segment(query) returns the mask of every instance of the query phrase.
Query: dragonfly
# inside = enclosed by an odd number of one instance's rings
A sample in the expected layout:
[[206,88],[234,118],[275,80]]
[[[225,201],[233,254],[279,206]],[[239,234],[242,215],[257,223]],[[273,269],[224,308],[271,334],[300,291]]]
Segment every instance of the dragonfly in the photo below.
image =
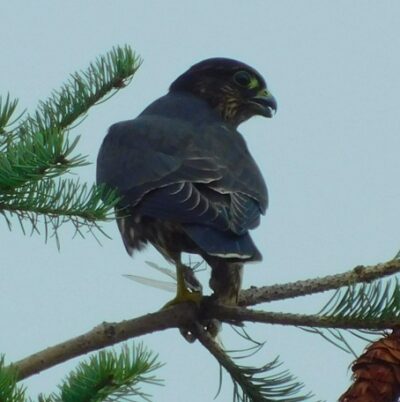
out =
[[[146,265],[172,280],[172,281],[157,280],[152,278],[129,274],[123,274],[124,277],[146,286],[148,286],[170,292],[175,294],[177,285],[176,270],[162,267],[151,261],[145,261]],[[189,261],[189,266],[185,266],[184,276],[186,288],[193,292],[202,292],[202,286],[196,277],[195,274],[206,269],[204,261],[194,263]],[[221,328],[221,324],[218,320],[212,319],[204,323],[204,329],[208,332],[222,345],[221,340],[218,335]],[[184,328],[179,328],[180,331],[183,336],[188,342],[192,343],[196,340],[196,336],[189,330]]]
[[[141,284],[173,293],[177,292],[176,291],[177,280],[176,275],[175,268],[173,269],[162,267],[151,261],[145,261],[146,265],[147,265],[158,272],[173,280],[171,281],[165,281],[137,275],[125,274],[122,276]],[[202,292],[202,286],[196,277],[195,274],[206,269],[203,265],[205,265],[203,261],[199,262],[194,262],[189,261],[189,266],[185,266],[185,270],[184,274],[185,278],[185,282],[188,289],[193,292]]]

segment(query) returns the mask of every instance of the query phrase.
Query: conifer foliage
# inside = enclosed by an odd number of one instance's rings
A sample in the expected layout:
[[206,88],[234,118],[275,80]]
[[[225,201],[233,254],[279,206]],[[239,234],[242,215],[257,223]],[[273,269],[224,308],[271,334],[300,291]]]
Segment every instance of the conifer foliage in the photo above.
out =
[[71,138],[70,129],[77,125],[85,116],[90,108],[102,100],[107,95],[112,95],[129,81],[140,65],[140,58],[128,47],[117,47],[104,56],[100,57],[84,71],[72,74],[69,80],[58,91],[54,91],[48,99],[40,102],[37,110],[30,114],[16,115],[18,102],[8,95],[0,100],[0,212],[11,227],[12,216],[17,217],[24,231],[35,232],[43,231],[47,235],[57,235],[57,230],[63,223],[71,222],[79,232],[83,226],[91,230],[98,227],[98,222],[110,218],[110,213],[117,200],[115,194],[109,193],[101,200],[103,189],[82,183],[77,179],[73,179],[61,177],[72,170],[88,163],[85,157],[75,150],[80,137]]

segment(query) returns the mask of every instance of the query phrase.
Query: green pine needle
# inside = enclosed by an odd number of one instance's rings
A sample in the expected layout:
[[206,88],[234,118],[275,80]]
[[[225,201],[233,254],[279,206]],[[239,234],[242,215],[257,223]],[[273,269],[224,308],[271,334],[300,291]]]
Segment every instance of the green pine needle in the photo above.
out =
[[4,134],[7,127],[12,125],[18,118],[14,119],[14,121],[10,121],[12,117],[15,112],[18,102],[17,100],[11,100],[9,95],[8,93],[4,102],[0,96],[0,135]]
[[0,95],[0,152],[4,152],[11,143],[16,140],[16,135],[12,128],[15,124],[21,117],[23,113],[16,117],[14,117],[15,112],[18,104],[18,100],[11,100],[10,96],[8,93],[4,101]]
[[17,384],[17,378],[16,371],[11,367],[5,367],[4,360],[4,356],[0,356],[0,402],[26,402],[25,393],[25,388]]
[[366,342],[371,342],[371,338],[375,336],[382,336],[384,330],[392,328],[400,323],[400,285],[398,279],[380,280],[366,284],[353,285],[337,290],[321,310],[318,314],[327,319],[335,326],[335,321],[347,321],[350,326],[361,322],[366,327],[371,328],[368,330],[364,330],[325,328],[300,328],[308,332],[319,335],[332,344],[342,350],[357,356],[346,336],[344,335],[352,335]]
[[[347,339],[346,335],[352,334],[360,338],[357,334],[360,331],[355,332],[348,330],[337,329],[327,328],[320,328],[300,327],[303,331],[318,335],[336,347],[347,353],[352,354],[356,359],[357,354],[352,347],[350,343]],[[366,337],[362,337],[362,339],[365,341],[367,341]]]
[[98,222],[107,220],[113,217],[112,211],[119,199],[113,191],[106,191],[103,187],[95,186],[89,188],[86,184],[82,184],[78,181],[61,179],[56,180],[48,179],[21,187],[9,192],[0,192],[0,212],[11,228],[10,216],[16,216],[19,220],[22,230],[26,234],[25,225],[28,221],[32,232],[39,232],[43,228],[47,240],[48,236],[57,235],[57,231],[61,225],[68,222],[72,223],[77,231],[82,235],[82,227],[92,231],[93,227],[99,229]]
[[46,396],[42,394],[41,393],[38,397],[38,402],[56,402],[56,401],[53,397],[53,396],[49,395],[51,396]]
[[60,390],[58,394],[52,394],[50,399],[43,397],[42,401],[65,402],[82,402],[93,401],[100,402],[104,401],[108,402],[122,400],[127,401],[131,401],[135,398],[140,398],[148,401],[148,395],[141,390],[140,385],[144,383],[156,385],[161,385],[161,382],[152,373],[162,365],[156,361],[157,356],[143,347],[143,345],[138,346],[131,348],[124,346],[122,350],[119,354],[113,350],[102,351],[90,357],[88,361],[80,363],[78,367],[69,375],[59,387]]
[[13,188],[22,186],[29,182],[38,181],[44,178],[55,177],[64,173],[73,168],[86,165],[87,163],[82,155],[70,156],[78,141],[79,136],[71,144],[65,133],[58,131],[55,127],[44,132],[40,132],[33,135],[25,135],[20,137],[19,141],[15,141],[8,145],[5,152],[0,153],[0,191],[6,191]]
[[283,371],[276,371],[281,365],[277,359],[259,368],[242,366],[237,366],[230,374],[234,385],[233,398],[233,402],[297,402],[310,400],[312,394],[302,395],[298,395],[304,386],[293,377],[287,370]]
[[339,319],[345,319],[349,321],[364,321],[371,328],[375,328],[374,323],[387,322],[393,326],[400,323],[400,287],[397,278],[389,280],[379,280],[369,284],[353,285],[346,288],[337,290],[334,295],[318,314],[328,318]]
[[[113,94],[121,88],[125,86],[127,82],[139,68],[141,61],[128,46],[115,48],[104,56],[97,59],[95,63],[91,63],[86,71],[72,74],[70,80],[58,91],[54,91],[51,97],[46,101],[39,103],[38,109],[33,115],[29,115],[20,125],[13,130],[13,135],[8,136],[8,141],[3,141],[0,156],[0,191],[23,185],[28,182],[61,175],[70,169],[88,164],[82,155],[71,156],[78,140],[70,141],[68,137],[68,128],[88,112],[89,108],[95,105],[108,94]],[[16,101],[10,101],[8,95],[4,105],[0,105],[0,127],[7,125],[16,107]]]
[[38,109],[34,115],[27,118],[22,127],[28,126],[35,131],[45,131],[52,127],[55,127],[62,130],[71,126],[77,119],[85,114],[92,106],[96,104],[109,93],[114,93],[128,84],[127,80],[131,78],[141,65],[141,59],[134,53],[128,45],[114,48],[104,56],[99,57],[95,62],[90,64],[86,71],[78,72],[72,74],[68,82],[62,86],[60,90],[54,91],[49,99],[39,103]]

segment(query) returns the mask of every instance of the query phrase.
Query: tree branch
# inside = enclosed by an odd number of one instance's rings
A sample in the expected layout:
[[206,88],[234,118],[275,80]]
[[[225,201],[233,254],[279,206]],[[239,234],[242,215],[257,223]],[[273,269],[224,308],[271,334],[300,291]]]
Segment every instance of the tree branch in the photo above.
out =
[[252,401],[256,402],[269,401],[278,401],[295,402],[308,401],[312,394],[301,395],[300,393],[304,385],[299,382],[287,371],[280,369],[280,364],[277,358],[261,367],[257,368],[240,365],[235,364],[234,360],[224,351],[215,339],[208,332],[204,330],[202,325],[197,323],[195,326],[195,333],[198,340],[217,360],[220,364],[230,375],[234,384],[233,401]]
[[19,380],[24,379],[56,365],[78,356],[112,345],[131,338],[154,332],[176,327],[190,327],[196,321],[198,310],[194,304],[188,303],[184,303],[167,309],[129,320],[123,321],[119,323],[103,323],[86,333],[54,346],[50,347],[25,358],[12,364],[17,370]]
[[233,380],[246,388],[251,388],[251,381],[243,375],[239,368],[220,346],[214,338],[210,336],[208,332],[204,330],[202,325],[197,324],[195,328],[196,332],[196,336],[199,341],[214,357],[219,363],[231,376]]
[[214,305],[207,312],[207,316],[224,321],[230,322],[235,321],[239,322],[248,321],[269,324],[273,324],[302,327],[312,327],[346,329],[358,329],[379,330],[390,329],[396,326],[400,325],[400,322],[397,322],[390,318],[386,320],[378,319],[372,319],[360,318],[359,320],[354,318],[332,317],[326,317],[319,315],[293,314],[292,313],[272,312],[248,309],[243,307],[233,307],[221,306]]
[[[39,372],[78,356],[115,344],[128,339],[171,328],[182,328],[196,331],[197,323],[205,319],[216,319],[229,322],[251,321],[269,324],[290,325],[301,327],[317,327],[355,329],[387,329],[400,324],[393,321],[393,318],[387,320],[375,319],[368,320],[364,318],[359,320],[337,317],[325,317],[318,315],[309,315],[269,312],[253,310],[242,307],[233,307],[210,305],[205,298],[204,308],[199,309],[194,304],[188,303],[181,304],[150,314],[118,323],[103,323],[90,331],[84,334],[34,354],[12,364],[17,369],[19,381]],[[240,300],[241,305],[246,304],[250,305],[275,300],[306,295],[324,291],[360,282],[368,282],[378,278],[398,272],[400,268],[400,261],[391,261],[376,266],[364,267],[360,266],[346,273],[311,280],[246,290],[242,292]],[[209,342],[206,337],[199,335],[204,346],[214,347]],[[213,349],[213,353],[216,358],[219,351]]]
[[298,281],[284,284],[278,284],[270,286],[256,287],[252,287],[241,292],[239,300],[239,306],[248,306],[268,302],[309,295],[359,283],[367,283],[380,278],[391,275],[400,271],[400,260],[392,260],[385,263],[379,264],[372,266],[364,266],[360,265],[351,270],[340,274],[330,275],[324,277]]

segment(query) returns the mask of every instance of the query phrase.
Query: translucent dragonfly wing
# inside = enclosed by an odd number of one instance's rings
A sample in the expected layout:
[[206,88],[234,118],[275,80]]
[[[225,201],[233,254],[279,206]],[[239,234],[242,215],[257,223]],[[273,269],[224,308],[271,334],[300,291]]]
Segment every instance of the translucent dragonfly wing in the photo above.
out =
[[174,293],[176,292],[176,283],[168,282],[140,276],[135,275],[125,274],[123,276],[136,282],[144,285]]
[[[136,282],[144,285],[163,290],[168,291],[173,293],[176,292],[176,277],[175,266],[173,269],[161,267],[158,265],[150,261],[144,262],[150,267],[173,280],[175,282],[169,282],[150,278],[137,275],[127,274],[123,275],[123,276]],[[195,276],[195,272],[203,270],[200,268],[202,263],[190,263],[188,264],[192,267],[186,267],[185,272],[185,278],[186,286],[192,291],[202,291],[202,287],[200,283]]]
[[175,269],[172,269],[161,267],[154,263],[150,261],[145,261],[146,264],[152,268],[165,275],[169,277],[175,281],[176,283],[176,274]]

